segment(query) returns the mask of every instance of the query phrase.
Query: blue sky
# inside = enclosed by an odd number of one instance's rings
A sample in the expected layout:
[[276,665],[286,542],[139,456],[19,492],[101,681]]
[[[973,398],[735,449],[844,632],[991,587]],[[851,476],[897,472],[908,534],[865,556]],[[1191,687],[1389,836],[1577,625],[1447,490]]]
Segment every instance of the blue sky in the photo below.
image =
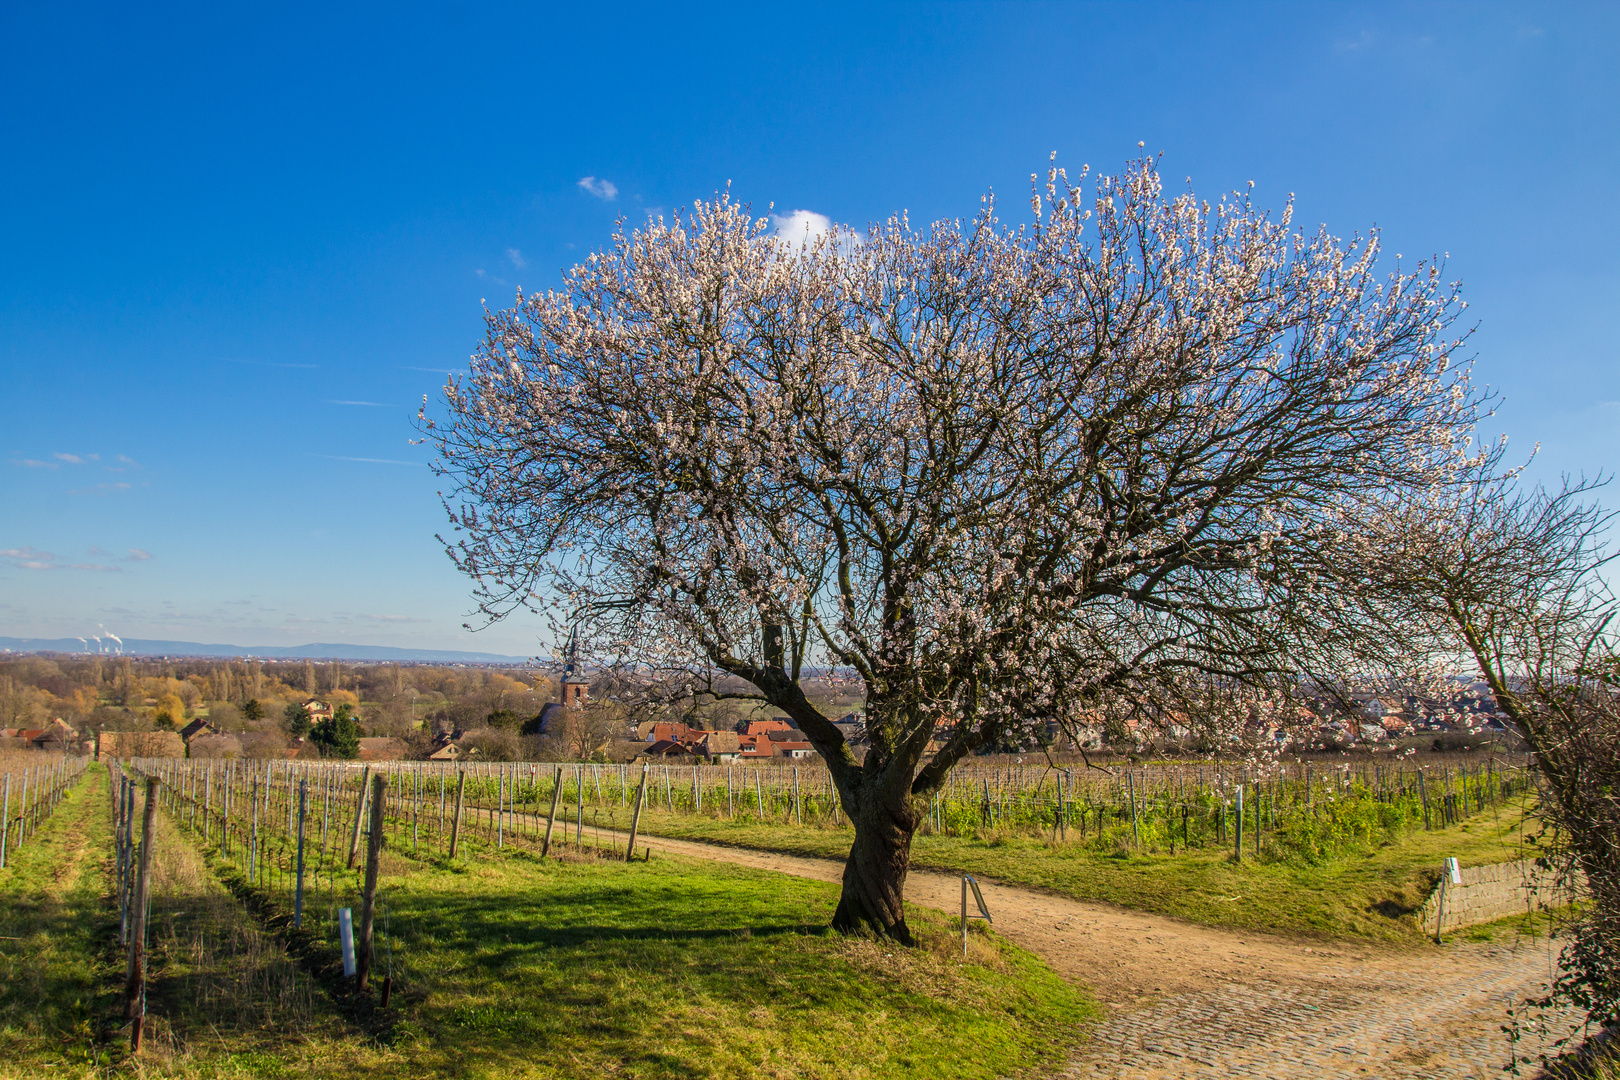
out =
[[726,185],[760,211],[805,209],[860,226],[906,208],[915,220],[970,214],[988,187],[1013,211],[1054,149],[1063,165],[1115,169],[1144,141],[1169,176],[1211,196],[1251,181],[1268,205],[1297,193],[1298,220],[1348,234],[1374,226],[1408,259],[1445,251],[1477,318],[1477,375],[1506,397],[1495,423],[1524,453],[1540,442],[1537,477],[1620,467],[1620,380],[1613,322],[1620,307],[1620,5],[1151,3],[724,7],[531,5],[173,7],[5,5],[0,29],[0,636],[118,635],[251,644],[342,641],[525,654],[551,650],[533,619],[465,633],[468,591],[433,539],[444,519],[410,419],[477,344],[483,300],[503,306],[607,241],[614,222],[689,203]]

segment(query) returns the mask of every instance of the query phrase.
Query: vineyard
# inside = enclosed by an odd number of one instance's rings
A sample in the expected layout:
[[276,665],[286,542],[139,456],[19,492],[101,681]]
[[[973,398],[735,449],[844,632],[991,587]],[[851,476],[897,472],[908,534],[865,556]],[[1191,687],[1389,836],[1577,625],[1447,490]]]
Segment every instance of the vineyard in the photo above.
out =
[[[174,819],[253,888],[273,895],[335,944],[337,912],[357,897],[356,876],[374,832],[393,858],[454,858],[459,845],[474,836],[497,851],[514,843],[546,852],[560,847],[625,857],[644,806],[672,815],[836,829],[847,828],[826,769],[817,765],[728,766],[381,763],[370,767],[338,762],[136,760],[132,769],[160,780],[160,795]],[[1162,765],[1113,771],[963,765],[924,807],[923,836],[973,837],[1020,836],[1101,852],[1229,851],[1233,857],[1314,865],[1417,831],[1438,831],[1530,792],[1534,786],[1523,769],[1495,759],[1472,765],[1289,764],[1258,778],[1233,764]]]
[[[319,1073],[316,1063],[334,1054],[382,1074],[456,1070],[479,1054],[517,1071],[536,1040],[598,1061],[602,1069],[640,1054],[648,1031],[687,1014],[691,965],[699,962],[711,1003],[737,1027],[736,1073],[758,1069],[759,1053],[806,1054],[805,1075],[837,1041],[821,1046],[787,1017],[772,1049],[752,1046],[753,1011],[787,970],[809,990],[852,958],[834,939],[782,937],[772,927],[824,926],[837,887],[651,857],[639,835],[684,836],[840,859],[850,841],[826,771],[813,763],[769,766],[144,760],[88,768],[81,759],[23,758],[0,780],[5,849],[54,881],[59,806],[84,807],[87,777],[105,823],[106,884],[79,890],[82,905],[110,905],[108,930],[74,919],[88,949],[108,933],[118,944],[116,972],[98,960],[60,977],[78,979],[69,1002],[100,1001],[116,1015],[99,1040],[132,1045],[142,1031],[162,1058],[275,1044],[281,1060]],[[1121,767],[1115,771],[969,762],[935,798],[920,801],[919,861],[1214,924],[1416,940],[1416,932],[1368,907],[1402,894],[1405,904],[1421,897],[1425,870],[1443,854],[1498,859],[1516,820],[1535,795],[1517,762],[1296,763],[1261,774],[1222,762]],[[906,960],[930,985],[1001,981],[993,1004],[962,988],[959,1021],[1008,1038],[1003,1063],[1032,1060],[1046,1026],[1085,1008],[1043,970],[999,944],[987,967],[947,965],[956,934],[938,916],[918,912],[918,926],[951,946]],[[890,989],[851,1004],[863,1024],[901,1006]],[[543,1006],[549,994],[586,995],[595,1011],[581,1028],[578,1015]],[[908,1052],[949,1053],[926,1023],[907,1036]],[[3,952],[20,958],[32,940],[26,921],[9,922]],[[288,1022],[306,1033],[300,1050],[277,1043]],[[101,997],[84,992],[81,971],[102,970]],[[682,1050],[692,1062],[714,1052],[711,1039]],[[1013,996],[1019,982],[1042,986],[1038,1000]],[[850,977],[892,985],[857,963]],[[643,1063],[628,1074],[666,1075],[664,1065]],[[0,993],[10,1017],[27,1008]],[[403,1056],[388,1047],[405,1039],[414,1048]],[[1016,1014],[1045,1018],[1020,1029]]]
[[13,857],[57,807],[68,790],[84,773],[89,759],[65,756],[36,763],[43,755],[12,754],[0,756],[0,870],[7,865],[8,854]]
[[[965,963],[954,928],[937,912],[918,913],[920,949],[897,955],[823,931],[837,898],[836,885],[667,856],[627,858],[625,838],[609,835],[618,770],[565,767],[443,769],[288,762],[151,760],[91,765],[72,759],[28,766],[27,843],[16,847],[18,814],[11,817],[13,861],[0,876],[0,961],[15,977],[0,982],[0,1077],[106,1075],[138,1060],[143,1076],[560,1076],[564,1075],[873,1077],[914,1068],[928,1075],[992,1078],[1055,1059],[1093,1012],[1087,998],[1027,952],[976,931]],[[625,775],[625,802],[675,794],[638,769]],[[861,1063],[845,1060],[851,1037],[870,1047]],[[977,1047],[970,1061],[957,1052],[964,1037]]]

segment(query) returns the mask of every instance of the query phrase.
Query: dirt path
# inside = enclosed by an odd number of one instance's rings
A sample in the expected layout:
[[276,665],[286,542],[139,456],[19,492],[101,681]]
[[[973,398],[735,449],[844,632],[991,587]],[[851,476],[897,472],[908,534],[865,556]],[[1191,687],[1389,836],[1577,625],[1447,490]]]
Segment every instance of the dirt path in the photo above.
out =
[[[1250,1076],[1273,1078],[1356,1076],[1388,1078],[1499,1077],[1510,1050],[1501,1028],[1509,1005],[1546,982],[1553,957],[1546,939],[1514,945],[1452,944],[1442,949],[1398,953],[1350,945],[1336,946],[1216,929],[980,880],[997,931],[1046,960],[1060,974],[1093,990],[1109,1012],[1080,1054],[1059,1075],[1065,1077],[1157,1078]],[[843,865],[832,861],[656,837],[640,837],[638,847],[837,882]],[[909,901],[950,912],[960,910],[959,876],[914,870],[906,882]],[[1521,1042],[1520,1055],[1535,1056],[1545,1041],[1532,1035]],[[1569,1017],[1561,1017],[1558,1036],[1573,1028]]]

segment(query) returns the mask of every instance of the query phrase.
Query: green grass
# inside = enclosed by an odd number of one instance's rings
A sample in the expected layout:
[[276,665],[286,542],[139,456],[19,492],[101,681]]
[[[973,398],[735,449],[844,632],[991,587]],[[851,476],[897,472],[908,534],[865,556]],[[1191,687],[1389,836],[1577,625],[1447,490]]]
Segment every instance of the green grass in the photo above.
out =
[[118,1006],[111,980],[123,974],[105,944],[108,933],[117,934],[103,903],[103,863],[110,849],[105,774],[99,771],[89,782],[77,785],[21,850],[9,846],[6,869],[0,871],[0,1064],[0,1076],[15,1067],[48,1062],[93,1066],[101,1056],[96,1045],[97,1027]]
[[[1519,858],[1520,809],[1505,807],[1477,815],[1448,830],[1422,831],[1311,867],[1286,861],[1257,861],[1249,853],[1239,865],[1226,850],[1200,849],[1176,854],[1107,852],[1020,835],[983,833],[975,837],[917,835],[912,852],[913,867],[973,873],[1007,883],[1044,889],[1081,900],[1104,902],[1215,926],[1342,939],[1351,938],[1416,946],[1425,936],[1408,915],[1421,904],[1437,879],[1443,857],[1456,856],[1465,867]],[[647,809],[640,820],[643,833],[842,860],[853,836],[848,829],[763,823],[742,817],[730,820]]]
[[643,864],[549,860],[510,853],[499,859],[474,858],[464,872],[436,870],[407,875],[388,891],[396,961],[409,957],[408,989],[426,997],[412,1008],[413,1059],[433,1073],[476,1077],[598,1075],[755,1077],[1000,1076],[1052,1061],[1092,1012],[1089,1003],[1036,959],[993,938],[976,938],[972,962],[958,963],[952,931],[941,915],[916,912],[923,948],[911,951],[822,930],[837,898],[833,886],[678,858]]
[[[1060,1062],[1096,1013],[1089,999],[1032,956],[975,927],[965,964],[949,920],[925,910],[909,913],[923,947],[912,950],[826,932],[837,889],[824,883],[676,858],[636,864],[491,852],[475,843],[455,866],[385,854],[377,973],[395,976],[395,1007],[383,1014],[354,1007],[290,963],[278,940],[249,917],[184,835],[161,817],[153,909],[152,1025],[139,1063],[129,1060],[123,1037],[106,1040],[123,973],[105,875],[109,847],[105,772],[99,769],[68,800],[0,884],[8,977],[0,985],[0,1077],[50,1076],[562,1078],[583,1076],[853,1078],[906,1075],[968,1078],[1014,1075]],[[326,906],[325,888],[311,891],[311,905]]]

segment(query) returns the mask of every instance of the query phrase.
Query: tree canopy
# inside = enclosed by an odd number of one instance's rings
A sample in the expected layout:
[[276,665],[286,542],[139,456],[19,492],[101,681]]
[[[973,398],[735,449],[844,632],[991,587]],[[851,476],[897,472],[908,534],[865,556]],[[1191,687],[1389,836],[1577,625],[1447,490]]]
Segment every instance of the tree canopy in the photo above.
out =
[[[1166,194],[1150,160],[1086,187],[1054,167],[1032,195],[1033,224],[1008,227],[989,198],[975,218],[915,231],[903,215],[860,235],[839,229],[805,244],[786,242],[725,195],[628,233],[569,272],[563,286],[492,313],[468,375],[447,387],[448,419],[423,422],[437,444],[457,535],[448,546],[491,619],[526,605],[583,621],[593,651],[679,675],[700,694],[729,674],[793,718],[828,764],[857,832],[836,925],[868,925],[906,939],[900,900],[918,798],[937,788],[962,756],[1033,727],[1077,721],[1109,696],[1167,702],[1213,680],[1273,686],[1391,657],[1400,645],[1372,592],[1348,587],[1342,541],[1378,505],[1443,490],[1482,455],[1469,442],[1482,407],[1450,329],[1464,306],[1434,263],[1378,277],[1378,240],[1296,231],[1239,193],[1215,203]],[[806,663],[850,669],[866,686],[868,744],[860,757],[797,685]]]

